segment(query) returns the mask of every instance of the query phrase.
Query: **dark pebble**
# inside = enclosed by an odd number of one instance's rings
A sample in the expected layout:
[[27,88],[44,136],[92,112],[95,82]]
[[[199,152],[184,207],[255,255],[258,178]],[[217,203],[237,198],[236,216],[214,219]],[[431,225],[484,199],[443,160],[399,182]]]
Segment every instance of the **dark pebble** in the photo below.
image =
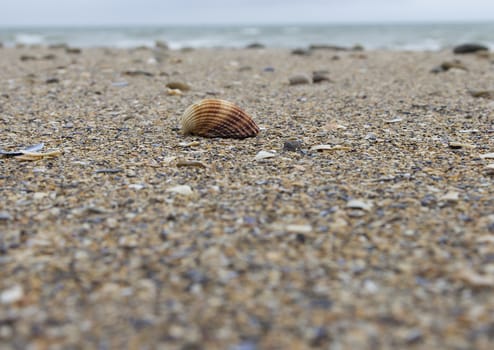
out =
[[289,83],[290,85],[294,85],[309,84],[311,81],[307,76],[302,74],[297,74],[299,75],[295,75],[289,78]]
[[295,55],[306,56],[307,56],[311,54],[311,51],[306,49],[301,48],[297,48],[293,50],[292,49],[291,54]]
[[164,41],[159,40],[155,41],[155,47],[159,49],[167,50],[169,47],[167,43]]
[[151,77],[154,75],[151,73],[146,71],[140,70],[127,70],[129,71],[124,71],[123,74],[129,76],[135,77],[136,76],[146,76]]
[[52,54],[47,54],[43,56],[42,59],[45,60],[54,60],[56,57],[56,55]]
[[341,51],[349,51],[349,48],[335,45],[317,44],[313,44],[309,46],[310,51],[311,50],[322,50]]
[[248,44],[246,47],[248,49],[261,49],[265,48],[265,45],[264,45],[260,43],[255,42],[255,43]]
[[65,48],[66,53],[71,54],[79,54],[83,51],[79,48],[74,48],[69,47]]
[[122,172],[124,170],[120,169],[105,168],[103,169],[99,169],[94,172],[97,174],[113,174]]
[[47,84],[52,84],[59,83],[59,79],[57,78],[49,78],[44,82]]
[[469,92],[471,96],[477,98],[494,99],[494,90],[470,90]]
[[446,61],[442,63],[438,66],[433,68],[430,73],[438,73],[445,72],[451,69],[458,69],[466,71],[468,70],[466,66],[460,61],[459,60],[456,60],[452,61]]
[[274,72],[275,70],[275,68],[273,67],[270,66],[263,68],[263,71],[266,72]]
[[0,213],[0,221],[5,221],[12,220],[12,217],[8,212],[2,211]]
[[21,61],[26,61],[37,60],[37,57],[36,57],[32,55],[21,55],[20,58]]
[[243,66],[239,68],[238,71],[240,72],[251,71],[252,69],[252,67],[250,66]]
[[485,46],[480,44],[474,43],[465,43],[467,44],[462,44],[457,46],[453,48],[453,53],[457,54],[461,54],[474,53],[480,51],[488,51],[489,49]]
[[284,142],[283,149],[285,151],[293,152],[297,152],[301,150],[302,144],[303,143],[299,140],[288,140]]
[[313,72],[312,81],[314,83],[329,82],[330,80],[328,76],[320,72]]

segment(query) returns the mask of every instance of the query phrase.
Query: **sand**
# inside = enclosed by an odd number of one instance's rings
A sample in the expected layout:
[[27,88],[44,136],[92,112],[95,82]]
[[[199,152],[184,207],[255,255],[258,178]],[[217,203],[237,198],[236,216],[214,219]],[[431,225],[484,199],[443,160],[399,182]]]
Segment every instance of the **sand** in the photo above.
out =
[[[494,148],[494,57],[487,55],[455,55],[451,52],[402,52],[313,50],[310,55],[295,55],[283,49],[201,49],[180,51],[99,49],[31,48],[0,48],[0,148],[8,152],[44,142],[43,152],[60,151],[59,155],[31,160],[0,156],[0,349],[306,349],[378,349],[395,348],[490,349],[494,341],[494,172],[489,166]],[[240,140],[182,136],[178,119],[187,106],[205,97],[231,100],[251,115],[262,130],[257,137]],[[310,77],[315,70],[331,79],[317,84],[289,85],[289,78],[301,74]],[[187,83],[191,90],[168,94],[166,84],[173,82]],[[433,74],[431,69],[459,58],[461,66]],[[255,160],[260,151],[269,152],[272,157]]]

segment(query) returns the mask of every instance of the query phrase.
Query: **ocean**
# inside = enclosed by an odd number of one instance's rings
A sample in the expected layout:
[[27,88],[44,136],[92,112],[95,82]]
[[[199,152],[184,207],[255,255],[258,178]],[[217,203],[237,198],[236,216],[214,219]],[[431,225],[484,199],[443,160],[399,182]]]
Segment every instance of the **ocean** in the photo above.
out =
[[304,48],[312,44],[347,46],[361,45],[367,49],[404,50],[439,50],[449,48],[459,43],[472,42],[481,43],[494,50],[494,22],[477,23],[431,23],[409,24],[355,24],[283,25],[187,26],[155,26],[103,27],[78,27],[38,28],[34,27],[4,28],[0,27],[0,41],[4,46],[29,45],[48,45],[64,43],[75,47],[108,47],[129,48],[143,46],[154,46],[157,41],[164,41],[173,49],[188,47],[227,47],[238,48],[253,43],[260,43],[268,47],[291,48]]

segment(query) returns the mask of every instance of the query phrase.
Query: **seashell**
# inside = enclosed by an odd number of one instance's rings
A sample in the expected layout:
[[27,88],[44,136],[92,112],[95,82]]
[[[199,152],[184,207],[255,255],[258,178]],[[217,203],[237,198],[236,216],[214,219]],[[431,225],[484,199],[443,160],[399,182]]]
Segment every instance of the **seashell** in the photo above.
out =
[[239,138],[253,137],[258,134],[259,128],[249,115],[233,103],[224,100],[216,99],[205,99],[188,107],[181,118],[182,130],[183,134],[191,134],[206,137]]

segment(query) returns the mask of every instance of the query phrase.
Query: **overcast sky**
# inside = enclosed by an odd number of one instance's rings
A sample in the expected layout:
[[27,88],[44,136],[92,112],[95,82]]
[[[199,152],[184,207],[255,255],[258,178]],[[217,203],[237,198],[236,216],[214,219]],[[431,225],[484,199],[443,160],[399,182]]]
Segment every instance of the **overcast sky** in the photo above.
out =
[[365,22],[414,21],[467,21],[494,20],[494,0],[3,0],[0,9],[0,26],[31,25],[132,25],[219,24],[320,23]]

